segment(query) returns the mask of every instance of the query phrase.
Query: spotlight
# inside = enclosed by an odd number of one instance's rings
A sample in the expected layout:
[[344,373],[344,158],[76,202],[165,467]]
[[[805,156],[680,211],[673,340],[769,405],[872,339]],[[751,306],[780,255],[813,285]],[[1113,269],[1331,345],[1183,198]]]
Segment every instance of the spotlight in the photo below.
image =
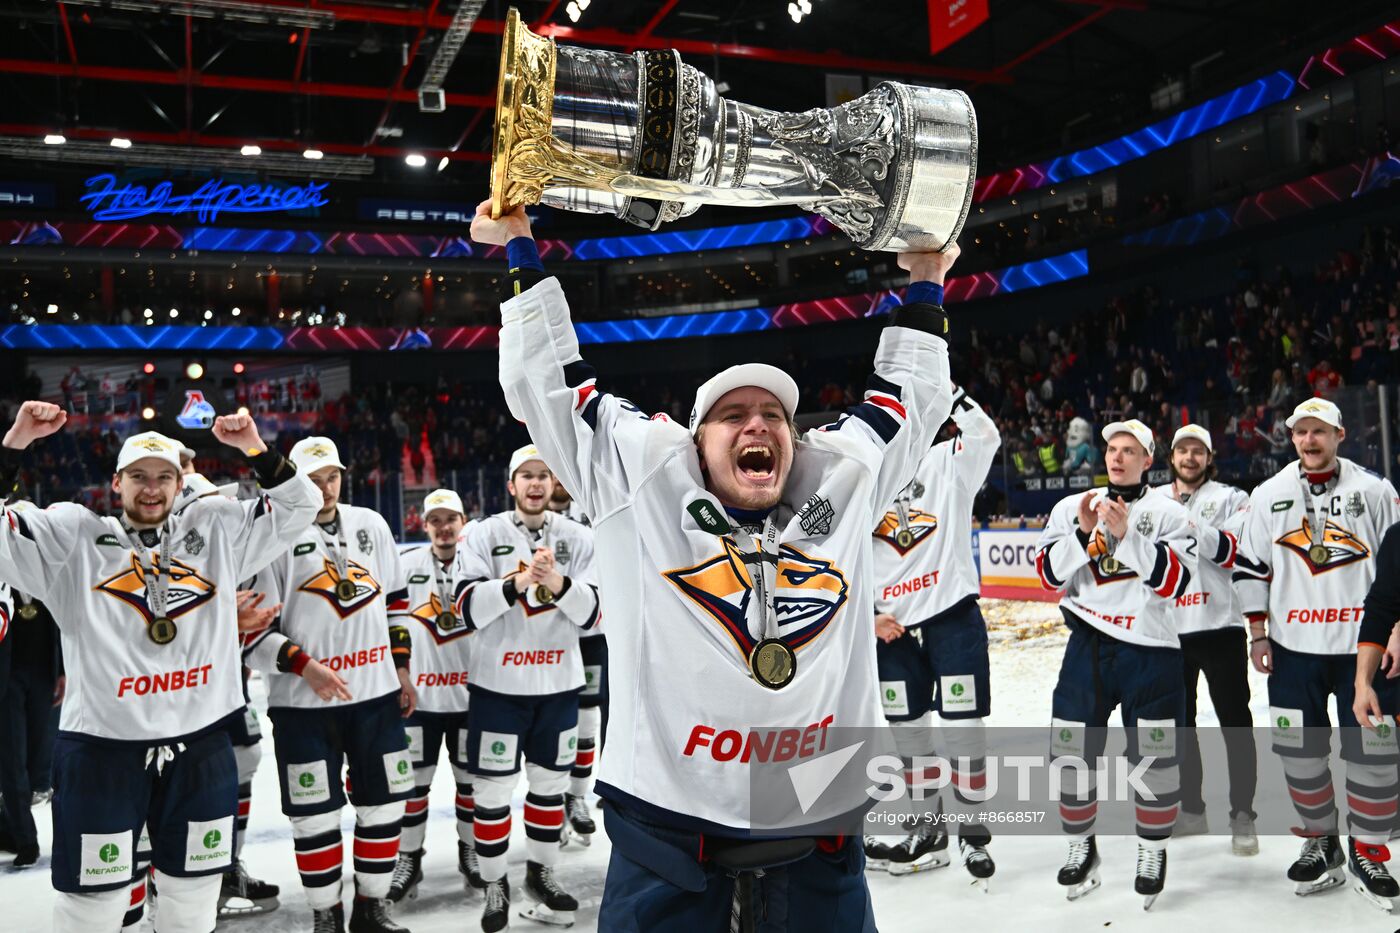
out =
[[146,362],[143,367],[143,372],[148,375],[153,374],[156,368],[154,362]]
[[323,158],[324,154],[320,149],[309,148],[303,151],[303,158],[314,160],[319,160]]
[[66,137],[60,134],[47,134],[43,140],[46,145],[62,145],[67,142]]
[[59,309],[57,304],[50,303],[47,306],[46,310],[48,314],[57,314]]
[[180,312],[175,308],[171,308],[169,312],[169,317],[173,319],[178,318]]
[[192,381],[196,381],[202,378],[205,372],[203,365],[198,362],[191,362],[186,367],[185,371],[187,378]]
[[262,151],[259,145],[250,144],[241,146],[240,153],[245,156],[260,156]]
[[234,364],[233,369],[234,374],[240,374],[244,373],[245,369],[245,365],[240,362]]
[[233,307],[231,310],[231,315],[234,317],[239,317],[241,314],[241,309],[238,307]]
[[142,410],[142,418],[146,420],[153,420],[155,417],[155,409],[150,406],[145,406]]
[[444,155],[440,159],[437,165],[437,171],[440,172],[444,171],[450,164],[450,160],[448,156]]
[[405,156],[405,163],[409,166],[415,168],[423,168],[426,164],[426,157],[420,154],[412,153]]
[[110,145],[115,148],[124,149],[130,149],[132,146],[132,142],[130,139],[117,137],[110,140]]

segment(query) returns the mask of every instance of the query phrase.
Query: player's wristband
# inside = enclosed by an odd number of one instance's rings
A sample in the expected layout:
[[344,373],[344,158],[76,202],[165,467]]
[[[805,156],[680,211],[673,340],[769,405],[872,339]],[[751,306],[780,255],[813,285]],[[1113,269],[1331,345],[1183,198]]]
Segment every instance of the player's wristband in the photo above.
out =
[[246,460],[255,473],[259,485],[265,489],[270,489],[278,486],[294,477],[297,471],[294,465],[275,450],[270,448],[260,453],[252,454],[245,452]]
[[514,581],[514,576],[505,578],[502,588],[502,594],[508,605],[513,606],[518,599],[520,595]]
[[279,650],[276,661],[276,666],[279,672],[292,674],[300,676],[312,659],[310,655],[295,644],[288,640]]
[[927,303],[910,303],[895,308],[891,315],[890,325],[910,328],[941,336],[948,332],[948,317],[941,306]]
[[1266,634],[1260,636],[1251,638],[1251,644],[1257,643],[1263,641],[1267,641],[1270,637]]

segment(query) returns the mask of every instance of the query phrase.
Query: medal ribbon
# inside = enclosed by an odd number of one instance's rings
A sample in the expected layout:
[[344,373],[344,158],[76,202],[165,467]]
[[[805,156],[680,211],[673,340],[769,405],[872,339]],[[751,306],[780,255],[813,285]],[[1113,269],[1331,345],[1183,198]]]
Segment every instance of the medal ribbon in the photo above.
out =
[[435,586],[440,599],[441,607],[440,612],[454,612],[451,594],[454,587],[454,575],[449,571],[444,575],[442,563],[434,553],[432,558]]
[[160,529],[160,550],[153,567],[147,564],[149,550],[141,539],[140,532],[129,525],[123,517],[121,524],[138,558],[142,571],[146,594],[146,601],[154,619],[166,617],[169,575],[171,564],[170,552],[171,540],[169,520]]
[[[1299,480],[1302,497],[1308,519],[1310,540],[1313,547],[1324,545],[1325,539],[1326,515],[1315,506],[1312,490],[1312,486],[1302,472],[1300,466]],[[1324,496],[1336,478],[1335,473],[1333,479],[1323,485]]]
[[[777,543],[778,527],[777,519],[778,507],[774,506],[764,521],[761,534],[752,536],[756,547],[755,557],[757,565],[756,572],[750,572],[761,615],[760,624],[760,639],[780,639],[775,603],[776,593]],[[770,564],[775,575],[771,592],[768,581],[768,572]]]
[[348,579],[348,545],[346,541],[343,522],[338,515],[334,524],[336,528],[336,537],[332,538],[324,526],[318,524],[317,528],[335,566],[339,579],[344,580]]

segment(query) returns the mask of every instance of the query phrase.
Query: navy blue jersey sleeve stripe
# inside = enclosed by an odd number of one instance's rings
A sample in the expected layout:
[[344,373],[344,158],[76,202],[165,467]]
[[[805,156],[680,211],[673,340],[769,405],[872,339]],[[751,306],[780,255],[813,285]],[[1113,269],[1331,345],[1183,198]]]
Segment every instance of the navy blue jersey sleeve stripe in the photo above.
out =
[[881,439],[886,444],[890,443],[899,431],[900,424],[894,417],[887,413],[878,406],[870,403],[863,403],[849,409],[848,414],[858,418],[867,423]]
[[872,373],[867,380],[867,389],[890,395],[897,399],[902,401],[901,394],[902,390],[900,386],[890,381],[883,378],[877,374]]

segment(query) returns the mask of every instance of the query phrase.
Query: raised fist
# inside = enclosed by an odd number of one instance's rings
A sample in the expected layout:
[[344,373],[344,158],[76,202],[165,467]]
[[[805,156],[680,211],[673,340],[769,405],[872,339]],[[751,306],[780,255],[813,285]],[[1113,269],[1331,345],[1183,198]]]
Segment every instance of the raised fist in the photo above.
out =
[[256,425],[250,414],[230,414],[221,416],[215,419],[212,429],[213,436],[222,443],[237,448],[250,455],[265,452],[267,448],[260,436]]
[[3,439],[3,446],[15,449],[25,449],[34,441],[51,435],[62,429],[67,420],[67,413],[56,404],[39,401],[26,401],[20,406],[13,424]]

